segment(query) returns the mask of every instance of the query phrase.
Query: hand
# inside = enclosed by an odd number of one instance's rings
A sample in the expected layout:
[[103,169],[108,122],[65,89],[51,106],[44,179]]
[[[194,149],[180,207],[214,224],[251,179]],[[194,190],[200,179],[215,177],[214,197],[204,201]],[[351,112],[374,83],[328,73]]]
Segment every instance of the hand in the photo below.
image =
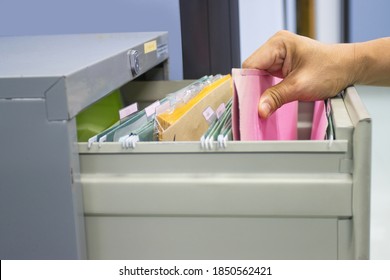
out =
[[266,118],[278,108],[284,104],[296,100],[307,101],[311,101],[328,98],[334,96],[349,85],[355,83],[354,62],[354,45],[350,44],[342,44],[326,45],[312,39],[294,34],[287,31],[280,31],[273,36],[262,46],[253,53],[243,64],[243,68],[252,68],[264,70],[277,77],[284,78],[282,82],[268,89],[262,94],[259,104],[259,114],[261,118]]

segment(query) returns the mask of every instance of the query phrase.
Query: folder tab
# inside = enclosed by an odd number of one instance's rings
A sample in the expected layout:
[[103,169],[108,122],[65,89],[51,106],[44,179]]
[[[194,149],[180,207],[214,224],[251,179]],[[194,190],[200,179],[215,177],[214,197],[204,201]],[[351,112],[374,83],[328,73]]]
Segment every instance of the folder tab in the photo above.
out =
[[159,133],[159,140],[164,141],[198,141],[202,135],[207,129],[209,125],[208,121],[204,118],[203,112],[209,107],[215,112],[221,103],[226,103],[232,96],[231,79],[231,75],[226,75],[205,87],[194,97],[186,103],[181,106],[176,108],[173,112],[165,112],[157,115],[156,120]]

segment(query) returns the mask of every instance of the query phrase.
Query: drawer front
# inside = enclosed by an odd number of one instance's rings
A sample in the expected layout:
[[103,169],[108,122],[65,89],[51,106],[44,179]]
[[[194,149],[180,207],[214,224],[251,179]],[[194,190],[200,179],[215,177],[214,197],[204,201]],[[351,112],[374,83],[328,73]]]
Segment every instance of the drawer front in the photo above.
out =
[[88,253],[89,259],[337,259],[337,219],[274,218],[191,217],[153,217],[147,216],[125,217],[90,216],[86,218]]
[[294,217],[298,216],[309,217],[352,217],[352,179],[350,174],[341,174],[337,176],[330,174],[297,175],[291,174],[264,174],[260,175],[244,174],[240,176],[229,174],[136,174],[131,175],[109,174],[101,174],[99,175],[83,175],[82,180],[84,195],[84,210],[86,215],[117,215],[121,216],[146,215],[231,216],[283,216]]
[[[226,147],[214,146],[202,147],[199,142],[139,142],[132,148],[125,148],[119,143],[94,143],[90,148],[86,142],[78,144],[83,191],[89,253],[89,258],[219,258],[331,259],[338,258],[368,258],[369,214],[370,134],[370,120],[368,115],[361,112],[356,92],[352,88],[346,98],[332,101],[336,141],[303,141],[228,142]],[[337,223],[340,219],[349,221],[342,234],[337,232]],[[243,248],[233,255],[236,249],[238,243]],[[342,247],[338,248],[338,239],[342,240]],[[298,125],[306,129],[306,123]]]

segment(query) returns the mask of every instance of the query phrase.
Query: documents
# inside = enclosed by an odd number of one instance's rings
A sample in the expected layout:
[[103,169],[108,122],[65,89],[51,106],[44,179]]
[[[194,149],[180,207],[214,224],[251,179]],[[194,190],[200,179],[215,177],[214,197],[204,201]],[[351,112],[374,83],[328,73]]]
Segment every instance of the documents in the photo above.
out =
[[257,140],[297,140],[297,126],[298,104],[296,101],[284,105],[266,119],[261,119],[258,114],[258,106],[261,94],[268,88],[280,82],[279,78],[272,76],[267,72],[255,69],[232,69],[233,85],[233,108],[232,114],[233,136],[234,140],[254,141]]
[[209,127],[209,112],[215,112],[221,103],[227,103],[232,96],[231,83],[231,75],[226,75],[207,86],[202,89],[197,95],[182,106],[177,108],[172,112],[165,112],[157,115],[156,122],[160,142],[161,141],[199,141],[200,138]]
[[[258,114],[258,105],[261,94],[268,88],[280,82],[282,80],[264,71],[253,69],[232,69],[232,76],[228,75],[205,76],[188,86],[175,92],[169,94],[164,98],[153,103],[139,112],[137,102],[120,110],[121,119],[110,127],[88,139],[89,147],[95,142],[120,142],[125,147],[134,147],[137,141],[200,141],[202,146],[207,149],[212,147],[216,143],[221,147],[225,147],[228,141],[235,140],[248,141],[271,140],[297,140],[298,114],[298,101],[292,102],[284,105],[276,111],[267,119],[261,119]],[[330,109],[323,100],[314,103],[311,137],[312,140],[334,139]]]

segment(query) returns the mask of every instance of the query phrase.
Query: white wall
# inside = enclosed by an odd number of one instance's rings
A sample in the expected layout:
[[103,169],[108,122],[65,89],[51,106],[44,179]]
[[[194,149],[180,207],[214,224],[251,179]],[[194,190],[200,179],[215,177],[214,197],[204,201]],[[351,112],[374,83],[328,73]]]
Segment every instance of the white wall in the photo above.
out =
[[[293,32],[296,32],[296,23],[295,0],[239,0],[240,35],[241,62],[242,62],[249,56],[259,47],[263,44],[273,35],[278,31],[283,29],[287,29]],[[284,7],[284,2],[286,3],[286,7]]]
[[286,6],[286,14],[287,20],[286,18],[287,24],[286,28],[290,31],[296,33],[296,0],[285,0]]
[[341,0],[315,0],[315,27],[316,39],[322,42],[327,43],[337,43],[341,42],[341,30],[342,26],[341,9]]
[[370,40],[377,38],[390,36],[390,18],[389,14],[390,10],[390,1],[386,0],[354,0],[350,2],[350,36],[351,42],[358,42]]
[[270,37],[279,30],[284,29],[283,10],[283,0],[277,0],[273,1],[267,0],[239,0],[240,40],[241,60],[242,62],[259,47]]
[[170,71],[170,79],[182,79],[182,56],[179,0],[85,0],[68,0],[64,1],[56,0],[0,0],[0,36],[56,34],[77,33],[131,32],[144,31],[169,31]]

